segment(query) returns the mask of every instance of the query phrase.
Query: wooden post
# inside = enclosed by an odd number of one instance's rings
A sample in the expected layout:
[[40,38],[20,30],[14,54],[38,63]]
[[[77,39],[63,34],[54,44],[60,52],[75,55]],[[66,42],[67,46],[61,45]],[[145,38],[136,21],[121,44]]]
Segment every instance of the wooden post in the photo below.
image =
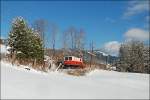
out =
[[[90,44],[91,54],[92,52],[93,54],[93,40],[92,43]],[[91,68],[93,57],[92,59],[92,53],[91,55],[90,60],[90,68]]]

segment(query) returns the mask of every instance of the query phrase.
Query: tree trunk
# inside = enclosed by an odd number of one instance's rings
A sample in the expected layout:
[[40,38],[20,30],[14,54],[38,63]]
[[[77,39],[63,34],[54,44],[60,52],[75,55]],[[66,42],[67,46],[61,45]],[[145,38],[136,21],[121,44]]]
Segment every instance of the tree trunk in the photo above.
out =
[[36,59],[34,59],[33,67],[36,68]]
[[13,66],[16,58],[16,54],[14,52],[12,55],[12,64]]

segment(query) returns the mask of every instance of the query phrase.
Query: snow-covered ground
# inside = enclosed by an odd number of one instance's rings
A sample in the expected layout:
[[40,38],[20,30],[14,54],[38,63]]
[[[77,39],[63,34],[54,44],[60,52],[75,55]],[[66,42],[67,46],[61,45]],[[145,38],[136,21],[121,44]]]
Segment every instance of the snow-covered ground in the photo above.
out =
[[3,44],[0,44],[0,54],[9,54],[8,48],[9,50],[10,48],[10,47]]
[[4,99],[57,99],[148,99],[149,97],[149,76],[148,74],[128,73],[122,73],[118,72],[101,70],[97,70],[93,71],[85,76],[78,77],[74,76],[70,76],[62,73],[54,72],[44,73],[36,71],[31,69],[30,71],[23,68],[20,68],[16,66],[12,66],[12,65],[3,61],[1,61],[1,98]]

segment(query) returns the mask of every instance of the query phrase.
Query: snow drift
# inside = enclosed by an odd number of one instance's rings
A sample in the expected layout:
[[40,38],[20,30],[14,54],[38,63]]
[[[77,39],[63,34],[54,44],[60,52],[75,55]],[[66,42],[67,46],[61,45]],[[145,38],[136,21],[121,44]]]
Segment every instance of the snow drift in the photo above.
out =
[[11,64],[1,61],[1,99],[148,99],[149,97],[149,75],[147,74],[127,73],[123,73],[112,71],[96,70],[89,73],[88,75],[80,77],[70,76],[62,73],[54,72],[44,73],[32,70],[26,70],[20,66],[12,66]]

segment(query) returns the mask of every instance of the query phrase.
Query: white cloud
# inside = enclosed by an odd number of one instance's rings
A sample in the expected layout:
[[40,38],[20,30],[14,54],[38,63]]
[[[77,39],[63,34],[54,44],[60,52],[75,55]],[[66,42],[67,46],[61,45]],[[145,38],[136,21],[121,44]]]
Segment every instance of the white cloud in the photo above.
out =
[[104,48],[106,51],[107,52],[111,55],[115,55],[114,56],[118,55],[119,50],[120,46],[120,43],[117,41],[111,41],[109,42],[104,44]]
[[145,41],[149,39],[149,32],[138,28],[131,28],[133,29],[129,29],[125,34],[126,39],[128,40],[132,39],[137,40]]
[[148,11],[149,9],[149,1],[147,0],[140,0],[142,1],[138,0],[140,1],[130,1],[127,8],[125,13],[124,13],[123,17],[126,17],[124,18],[131,16],[141,13],[144,11]]

